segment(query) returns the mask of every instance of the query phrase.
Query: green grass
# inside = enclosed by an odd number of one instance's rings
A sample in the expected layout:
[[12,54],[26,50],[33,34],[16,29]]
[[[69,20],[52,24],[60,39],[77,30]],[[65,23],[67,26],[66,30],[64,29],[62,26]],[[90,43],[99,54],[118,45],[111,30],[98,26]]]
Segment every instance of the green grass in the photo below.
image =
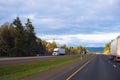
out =
[[84,57],[79,56],[70,58],[64,58],[53,60],[51,60],[43,62],[34,62],[21,65],[17,64],[16,65],[8,66],[0,67],[0,80],[19,80],[25,77],[35,74],[45,71],[46,71],[59,66],[65,64],[79,60],[83,58],[86,58],[90,55],[88,55]]

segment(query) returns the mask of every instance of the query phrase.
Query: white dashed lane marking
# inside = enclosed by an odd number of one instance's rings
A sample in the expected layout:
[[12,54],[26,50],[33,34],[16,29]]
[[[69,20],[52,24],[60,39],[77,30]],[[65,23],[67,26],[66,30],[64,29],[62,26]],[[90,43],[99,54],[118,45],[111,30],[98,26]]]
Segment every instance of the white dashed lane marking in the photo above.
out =
[[117,66],[115,65],[112,66],[115,68],[117,68]]
[[110,61],[107,62],[110,64],[115,68],[117,68],[117,66]]

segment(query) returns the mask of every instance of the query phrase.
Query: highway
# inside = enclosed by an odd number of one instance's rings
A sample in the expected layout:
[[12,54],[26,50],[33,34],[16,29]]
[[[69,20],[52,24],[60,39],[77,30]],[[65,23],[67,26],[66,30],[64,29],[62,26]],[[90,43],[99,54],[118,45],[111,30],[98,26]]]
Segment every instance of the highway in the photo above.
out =
[[76,73],[75,75],[70,78],[69,77],[71,76],[71,75],[68,77],[69,79],[70,80],[120,80],[120,63],[118,62],[114,62],[110,60],[109,59],[107,56],[103,55],[99,55],[97,56],[87,65],[81,70]]
[[21,80],[120,80],[120,62],[115,62],[111,60],[109,60],[109,59],[106,55],[102,55],[100,54],[92,58],[87,59],[82,61],[78,61],[73,63],[67,64],[63,66],[61,66],[57,68],[50,70],[49,71],[38,74],[31,76],[28,77]]
[[[23,80],[120,80],[120,62],[115,62],[109,59],[108,56],[100,54],[99,54],[94,57],[89,57],[89,58],[74,62],[62,65],[56,68],[40,73],[29,76],[22,79]],[[29,62],[51,60],[64,57],[74,57],[72,56],[40,56],[38,57],[33,57],[23,58],[25,57],[17,58],[8,58],[0,59],[0,66],[12,65],[17,63],[20,64],[24,64]]]

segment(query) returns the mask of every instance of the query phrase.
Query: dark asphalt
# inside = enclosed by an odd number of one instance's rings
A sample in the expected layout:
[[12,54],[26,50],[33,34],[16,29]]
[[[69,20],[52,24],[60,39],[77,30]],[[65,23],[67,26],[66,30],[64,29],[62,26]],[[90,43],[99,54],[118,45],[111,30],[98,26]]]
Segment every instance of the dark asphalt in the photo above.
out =
[[89,64],[80,71],[73,77],[72,76],[71,80],[120,80],[120,62],[115,62],[111,60],[109,60],[109,58],[107,56],[103,55],[97,55]]

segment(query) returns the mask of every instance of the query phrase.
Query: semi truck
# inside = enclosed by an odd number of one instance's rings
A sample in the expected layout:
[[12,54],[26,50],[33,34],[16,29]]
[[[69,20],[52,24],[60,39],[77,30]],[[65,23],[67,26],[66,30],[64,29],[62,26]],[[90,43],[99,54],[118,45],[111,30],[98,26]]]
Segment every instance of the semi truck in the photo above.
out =
[[111,59],[113,59],[115,61],[120,61],[120,37],[118,37],[112,41],[110,47],[110,55]]
[[53,51],[52,55],[65,55],[65,49],[61,48],[55,48]]

